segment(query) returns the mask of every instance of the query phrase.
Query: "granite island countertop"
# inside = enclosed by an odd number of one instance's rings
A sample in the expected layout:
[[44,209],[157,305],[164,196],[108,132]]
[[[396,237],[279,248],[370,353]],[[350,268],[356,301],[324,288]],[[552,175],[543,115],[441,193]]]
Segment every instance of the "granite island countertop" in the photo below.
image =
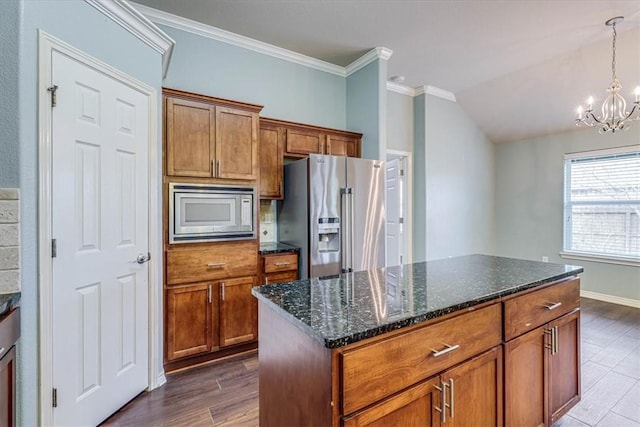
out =
[[276,254],[280,253],[295,252],[299,253],[300,249],[299,247],[283,243],[277,242],[268,242],[266,243],[260,243],[259,248],[259,254],[262,255]]
[[394,330],[415,324],[505,296],[581,273],[582,267],[482,255],[466,256],[338,275],[324,278],[316,278],[256,287],[252,291],[253,295],[327,348],[336,348]]

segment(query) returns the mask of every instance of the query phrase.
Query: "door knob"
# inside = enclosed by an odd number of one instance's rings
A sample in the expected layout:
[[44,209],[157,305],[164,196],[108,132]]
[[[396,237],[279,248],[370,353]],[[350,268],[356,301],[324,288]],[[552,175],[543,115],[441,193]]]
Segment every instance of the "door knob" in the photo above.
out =
[[139,264],[143,264],[149,261],[150,261],[151,257],[150,253],[148,251],[147,254],[139,254],[136,259],[136,262]]

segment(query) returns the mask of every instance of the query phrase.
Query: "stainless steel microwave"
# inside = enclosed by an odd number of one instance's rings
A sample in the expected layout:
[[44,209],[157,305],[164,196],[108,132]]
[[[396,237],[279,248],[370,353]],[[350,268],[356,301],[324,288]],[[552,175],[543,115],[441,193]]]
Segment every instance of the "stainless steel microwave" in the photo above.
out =
[[256,239],[256,227],[254,223],[256,215],[256,188],[248,186],[230,186],[199,184],[169,183],[169,243],[178,243],[250,239]]

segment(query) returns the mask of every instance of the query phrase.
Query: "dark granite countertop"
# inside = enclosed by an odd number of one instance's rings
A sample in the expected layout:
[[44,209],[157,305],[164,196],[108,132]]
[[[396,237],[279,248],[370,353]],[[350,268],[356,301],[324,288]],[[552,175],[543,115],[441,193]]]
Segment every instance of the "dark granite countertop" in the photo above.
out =
[[0,294],[0,316],[4,314],[11,308],[16,305],[19,300],[21,296],[20,292],[12,293]]
[[287,244],[276,242],[270,242],[268,243],[260,243],[259,251],[260,255],[265,255],[281,253],[292,252],[299,252],[301,248]]
[[336,348],[384,333],[411,325],[527,289],[581,273],[582,267],[482,255],[471,255],[441,260],[338,275],[327,278],[316,278],[256,287],[252,291],[253,295],[328,348]]

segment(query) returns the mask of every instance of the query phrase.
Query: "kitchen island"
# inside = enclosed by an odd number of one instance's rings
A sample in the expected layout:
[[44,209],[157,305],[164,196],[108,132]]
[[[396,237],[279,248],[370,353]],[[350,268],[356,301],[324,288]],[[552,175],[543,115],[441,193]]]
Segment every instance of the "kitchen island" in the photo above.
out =
[[355,426],[382,425],[550,425],[580,400],[579,347],[579,267],[479,255],[449,259],[258,287],[252,289],[259,302],[259,397],[261,426],[299,425]]

